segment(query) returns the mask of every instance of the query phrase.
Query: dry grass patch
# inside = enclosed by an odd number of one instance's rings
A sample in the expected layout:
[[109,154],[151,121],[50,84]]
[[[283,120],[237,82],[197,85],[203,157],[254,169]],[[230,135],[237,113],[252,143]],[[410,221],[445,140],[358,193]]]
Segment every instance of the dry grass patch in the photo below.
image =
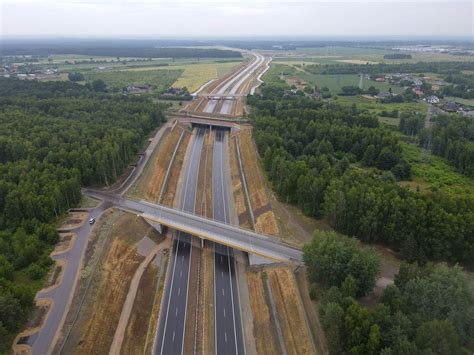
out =
[[154,294],[156,289],[158,268],[152,261],[147,267],[140,281],[137,293],[130,318],[127,326],[121,350],[121,354],[138,354],[143,352],[147,334],[149,322],[154,302]]
[[138,253],[135,244],[145,236],[147,236],[157,243],[161,240],[160,235],[142,219],[133,214],[123,213],[115,221],[108,233],[102,251],[102,256],[99,261],[92,279],[91,285],[87,291],[84,303],[79,314],[79,318],[74,327],[64,350],[66,353],[85,354],[103,354],[108,352],[113,339],[116,327],[121,314],[123,304],[127,295],[130,283],[139,265],[145,258]]
[[[143,174],[131,193],[132,197],[143,199],[153,202],[157,202],[163,185],[165,182],[166,173],[177,145],[179,142],[183,129],[177,125],[170,131],[166,131],[159,145],[155,151]],[[186,137],[184,137],[180,144],[181,145],[186,144]],[[189,135],[186,130],[184,135]]]
[[267,304],[264,286],[262,276],[262,272],[247,272],[247,279],[252,312],[254,321],[254,334],[256,342],[257,353],[260,355],[271,355],[279,353],[279,349],[275,332],[272,322],[269,306]]
[[310,333],[306,323],[304,309],[300,297],[294,275],[288,266],[283,268],[273,268],[267,270],[268,279],[272,289],[272,293],[280,325],[282,331],[286,349],[289,354],[313,354],[314,352]]
[[262,214],[256,218],[255,229],[258,233],[261,233],[269,235],[278,235],[279,233],[279,229],[273,211],[270,210]]
[[176,194],[179,177],[183,166],[186,150],[190,140],[191,134],[187,131],[179,147],[174,161],[172,165],[168,182],[162,198],[162,204],[169,206],[173,206],[173,202]]
[[229,147],[229,160],[230,164],[231,184],[232,192],[234,203],[234,207],[237,214],[240,226],[243,227],[250,228],[250,224],[249,219],[245,198],[242,182],[240,176],[238,163],[236,149],[236,143],[235,138],[231,137],[228,141]]
[[[265,183],[257,155],[256,148],[253,142],[250,129],[246,129],[239,132],[240,149],[241,153],[241,158],[245,176],[247,182],[250,198],[250,204],[254,212],[262,208],[265,208],[269,203],[268,197],[266,191]],[[262,218],[259,224],[259,232],[270,235],[278,235],[278,228],[273,213]],[[254,216],[258,220],[259,215]]]

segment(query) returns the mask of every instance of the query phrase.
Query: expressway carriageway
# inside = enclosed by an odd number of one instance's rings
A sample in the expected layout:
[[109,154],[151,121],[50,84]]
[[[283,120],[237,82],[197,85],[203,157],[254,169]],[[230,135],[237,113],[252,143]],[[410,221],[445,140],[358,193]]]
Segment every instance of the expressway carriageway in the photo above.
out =
[[[225,80],[212,91],[208,96],[216,95],[222,97],[223,103],[218,113],[223,114],[230,114],[233,102],[234,95],[241,96],[239,92],[241,88],[246,81],[251,79],[251,77],[255,72],[265,61],[265,57],[259,54],[252,53],[254,58],[247,67],[237,73],[232,77]],[[219,100],[211,98],[202,112],[209,113],[213,113],[216,109]],[[229,99],[226,99],[226,93],[227,95]]]
[[[171,272],[171,276],[166,287],[162,306],[164,311],[160,313],[160,320],[155,343],[155,354],[179,354],[183,353],[183,349],[185,334],[185,326],[187,306],[189,278],[191,273],[190,264],[192,249],[191,243],[192,235],[178,230],[174,243],[172,251],[172,257],[170,260]],[[190,159],[185,172],[185,180],[180,202],[180,207],[185,211],[193,213],[195,210],[197,183],[200,161],[200,157],[204,136],[204,129],[198,129],[193,141],[192,149]]]
[[[245,354],[240,309],[240,300],[235,270],[234,251],[230,247],[220,244],[214,243],[214,265],[215,269],[214,278],[215,324],[220,325],[215,328],[215,344],[216,354],[226,354],[230,355]],[[231,199],[229,187],[229,178],[225,173],[229,171],[229,166],[227,150],[226,130],[221,129],[217,129],[213,152],[212,177],[213,219],[227,224],[231,223],[231,213],[230,211]]]
[[119,208],[142,215],[144,218],[180,231],[181,231],[253,254],[277,261],[285,261],[302,262],[302,251],[294,248],[280,242],[274,237],[265,236],[251,231],[196,215],[192,213],[144,201],[138,201],[125,198],[114,193],[85,189],[84,193],[89,196],[109,202]]

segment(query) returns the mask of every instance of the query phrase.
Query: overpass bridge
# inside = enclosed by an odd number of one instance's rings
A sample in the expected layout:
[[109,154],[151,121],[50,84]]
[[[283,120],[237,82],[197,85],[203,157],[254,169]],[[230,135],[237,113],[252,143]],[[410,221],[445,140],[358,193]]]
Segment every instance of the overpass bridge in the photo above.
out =
[[187,212],[164,206],[143,201],[139,201],[128,199],[114,193],[90,190],[84,190],[85,194],[91,197],[109,202],[113,204],[118,208],[141,215],[144,218],[152,222],[172,228],[237,249],[253,254],[278,261],[293,261],[298,262],[302,261],[302,252],[298,250],[280,242],[274,237],[265,236],[248,230],[213,220]]

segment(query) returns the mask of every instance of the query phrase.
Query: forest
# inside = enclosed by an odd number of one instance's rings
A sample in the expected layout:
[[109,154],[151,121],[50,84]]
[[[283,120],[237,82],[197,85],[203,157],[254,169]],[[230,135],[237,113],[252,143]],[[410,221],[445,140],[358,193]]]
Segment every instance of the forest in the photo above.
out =
[[113,183],[135,157],[149,134],[164,121],[163,108],[145,98],[108,95],[71,82],[51,82],[21,81],[13,79],[0,79],[0,86],[0,206],[0,345],[0,351],[5,351],[13,335],[24,322],[33,305],[33,299],[37,289],[52,263],[49,254],[58,239],[54,224],[69,208],[74,206],[81,200],[80,188],[84,185],[107,185]]
[[311,242],[305,246],[303,252],[305,263],[308,267],[309,279],[313,283],[309,296],[320,301],[320,316],[330,354],[359,354],[363,355],[380,354],[388,355],[403,354],[470,354],[474,346],[474,294],[466,275],[459,266],[449,267],[444,264],[432,264],[402,263],[393,284],[386,286],[377,304],[366,307],[358,301],[361,295],[365,295],[371,291],[374,285],[379,263],[377,254],[369,248],[361,248],[354,239],[331,232],[320,232],[316,231]]
[[378,120],[368,112],[358,110],[356,106],[340,106],[333,102],[321,102],[302,97],[283,98],[283,90],[280,86],[265,85],[261,94],[249,99],[249,103],[254,107],[253,119],[257,147],[269,180],[281,200],[300,206],[305,214],[319,218],[324,217],[336,231],[356,237],[365,242],[390,246],[404,258],[413,261],[441,260],[470,263],[474,260],[474,200],[471,196],[455,195],[448,192],[432,191],[420,193],[398,185],[396,180],[409,180],[411,175],[411,167],[403,158],[398,136],[392,131],[379,125]]

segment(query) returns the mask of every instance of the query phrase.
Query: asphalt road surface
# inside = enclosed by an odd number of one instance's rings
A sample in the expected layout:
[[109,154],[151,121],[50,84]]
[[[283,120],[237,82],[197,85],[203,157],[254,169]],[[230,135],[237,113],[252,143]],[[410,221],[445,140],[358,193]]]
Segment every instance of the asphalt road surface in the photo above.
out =
[[279,261],[289,261],[302,262],[302,254],[301,250],[291,247],[281,242],[275,237],[261,235],[255,232],[197,215],[191,213],[168,207],[143,201],[131,200],[112,193],[89,190],[84,191],[89,196],[107,201],[124,210],[141,214],[146,218],[163,224],[177,230],[182,230],[197,236],[230,246],[237,249]]
[[[227,93],[231,96],[237,93],[239,89],[243,84],[254,72],[264,61],[264,57],[259,54],[252,53],[255,58],[245,67],[240,71],[236,73],[218,86],[210,93],[221,95]],[[230,113],[233,101],[224,99],[223,104],[219,113],[226,114]],[[209,113],[213,112],[219,100],[211,98],[204,109],[204,112]]]
[[[71,250],[51,257],[56,260],[62,259],[67,260],[63,273],[62,281],[58,286],[50,290],[41,291],[37,294],[36,299],[53,299],[53,304],[42,328],[28,338],[27,344],[31,346],[33,355],[43,355],[48,353],[54,342],[57,331],[63,325],[65,314],[75,288],[77,272],[79,270],[82,258],[86,248],[89,235],[93,227],[86,220],[83,225],[70,231],[76,234],[76,239]],[[94,218],[98,220],[103,211],[104,211],[112,205],[108,202],[100,204],[97,208],[91,210],[87,218]]]
[[[183,232],[177,232],[177,237],[174,241],[172,257],[169,264],[172,266],[171,274],[166,285],[163,305],[156,339],[155,352],[157,354],[171,355],[182,354],[183,351],[188,291],[188,285],[190,273],[191,247],[191,235]],[[181,196],[180,207],[187,212],[195,213],[195,201],[202,145],[203,145],[204,129],[198,129],[194,141],[186,172],[183,192]]]
[[[215,342],[216,354],[245,354],[242,333],[241,323],[240,306],[233,254],[232,250],[226,246],[215,244],[214,262],[215,268],[214,280],[215,314]],[[225,154],[224,147],[224,139],[225,131],[217,129],[216,132],[216,138],[213,151],[212,178],[213,214],[213,218],[224,223],[231,223],[229,205],[229,195],[228,184],[224,175]]]

